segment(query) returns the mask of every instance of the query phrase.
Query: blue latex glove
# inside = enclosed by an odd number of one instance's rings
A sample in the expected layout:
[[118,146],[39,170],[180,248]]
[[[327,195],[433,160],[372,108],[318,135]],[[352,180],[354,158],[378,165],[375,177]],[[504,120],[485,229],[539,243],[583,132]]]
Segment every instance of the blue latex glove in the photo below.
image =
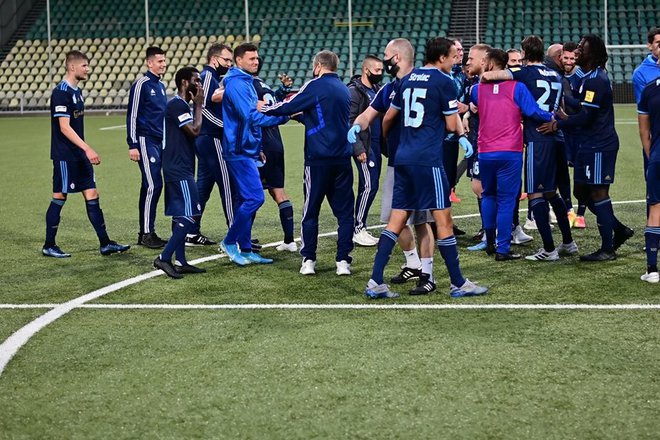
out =
[[473,148],[471,144],[468,139],[464,136],[460,136],[458,140],[458,142],[460,146],[464,151],[465,152],[464,157],[467,158],[471,157],[473,153]]
[[361,132],[361,126],[356,124],[352,126],[349,130],[347,134],[347,140],[351,143],[356,143],[357,141],[357,134]]

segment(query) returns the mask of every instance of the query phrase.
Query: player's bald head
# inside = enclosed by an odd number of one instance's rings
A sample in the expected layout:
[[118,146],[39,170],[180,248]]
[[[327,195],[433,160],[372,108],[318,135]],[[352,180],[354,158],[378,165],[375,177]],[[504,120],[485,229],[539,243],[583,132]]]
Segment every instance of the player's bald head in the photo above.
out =
[[550,57],[548,58],[558,59],[560,58],[563,50],[563,44],[556,43],[549,46],[546,52],[546,56]]
[[409,40],[401,38],[396,39],[392,40],[387,44],[386,50],[390,50],[399,56],[402,60],[411,65],[414,63],[414,50],[412,45]]

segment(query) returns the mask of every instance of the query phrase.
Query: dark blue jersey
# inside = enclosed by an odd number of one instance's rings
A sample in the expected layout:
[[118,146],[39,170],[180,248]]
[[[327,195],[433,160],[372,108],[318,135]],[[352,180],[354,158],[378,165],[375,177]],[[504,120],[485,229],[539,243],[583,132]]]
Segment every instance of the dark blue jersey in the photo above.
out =
[[351,99],[348,87],[341,81],[336,73],[326,73],[304,84],[296,95],[281,102],[262,108],[265,114],[274,116],[289,115],[302,112],[300,119],[305,126],[305,166],[343,164],[352,157],[352,147],[346,138],[346,133],[349,129],[349,123]]
[[[278,126],[262,127],[262,150],[266,151],[283,153],[284,149],[283,142],[281,136],[280,131]],[[273,105],[279,101],[271,88],[259,78],[255,78],[253,84],[259,100],[264,101],[267,106]]]
[[193,115],[189,104],[177,95],[167,104],[165,113],[164,124],[164,136],[162,158],[162,168],[165,182],[172,182],[190,179],[194,179],[195,167],[195,139],[186,135],[183,129],[185,125],[193,123]]
[[[408,77],[407,75],[401,79],[398,78],[384,85],[377,93],[370,105],[375,110],[381,113],[386,113],[390,106],[393,98],[399,89],[402,83]],[[386,140],[387,144],[388,158],[388,166],[393,166],[400,140],[401,129],[401,125],[399,121],[400,115],[393,123],[390,129]]]
[[445,137],[445,117],[458,112],[458,106],[456,89],[451,77],[434,67],[415,68],[408,77],[403,81],[399,92],[393,98],[391,107],[401,111],[401,138],[394,165],[409,165],[439,167],[443,165],[442,141]]
[[651,144],[649,160],[653,162],[660,161],[660,79],[650,82],[642,91],[638,105],[638,114],[649,115],[650,119],[651,133]]
[[163,120],[165,109],[167,103],[166,88],[158,76],[148,71],[144,76],[136,81],[131,87],[129,94],[128,110],[126,118],[127,124],[127,142],[130,149],[139,148],[138,136],[150,137],[159,140],[163,139]]
[[[514,79],[522,83],[526,86],[541,109],[548,112],[555,112],[559,107],[562,95],[562,78],[556,71],[541,64],[537,65],[528,65],[521,68],[517,67],[509,69]],[[538,132],[537,129],[541,123],[531,118],[524,117],[523,133],[525,142],[545,142],[554,140],[558,135],[545,135]]]
[[202,124],[200,134],[210,136],[221,139],[223,126],[222,117],[222,106],[221,102],[213,102],[212,97],[214,93],[219,87],[220,81],[220,77],[216,70],[207,65],[203,69],[200,75],[203,88],[204,98],[204,103],[202,113]]
[[[468,120],[469,128],[469,132],[466,134],[468,139],[472,145],[474,150],[474,154],[477,154],[478,150],[478,142],[479,120],[479,112],[473,112],[470,107],[468,111],[470,115]],[[472,96],[473,94],[473,90],[478,88],[479,84],[479,80],[477,77],[473,83],[468,90],[468,95],[470,99],[468,103],[473,103],[476,105]]]
[[51,95],[50,110],[51,108],[51,159],[61,161],[86,161],[87,158],[83,150],[70,141],[61,131],[59,123],[59,118],[64,117],[69,118],[70,125],[77,135],[84,140],[84,102],[81,90],[70,86],[66,81],[62,81],[55,88]]
[[578,99],[580,100],[582,109],[578,114],[570,116],[567,120],[558,121],[559,128],[579,128],[581,132],[579,149],[585,151],[605,152],[619,150],[619,140],[615,128],[612,87],[606,72],[602,68],[598,68],[593,71],[586,73],[578,91]]

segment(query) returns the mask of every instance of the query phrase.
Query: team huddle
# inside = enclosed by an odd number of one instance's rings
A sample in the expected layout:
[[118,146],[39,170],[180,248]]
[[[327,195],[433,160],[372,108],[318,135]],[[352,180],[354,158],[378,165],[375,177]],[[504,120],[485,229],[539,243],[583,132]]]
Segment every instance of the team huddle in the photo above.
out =
[[[415,67],[413,44],[401,38],[390,41],[381,59],[371,54],[363,60],[361,72],[346,86],[337,74],[339,58],[327,49],[316,54],[311,65],[314,77],[294,93],[290,77],[281,74],[281,85],[275,92],[258,76],[263,64],[256,46],[248,42],[234,48],[216,43],[209,48],[203,71],[187,66],[175,72],[176,94],[169,102],[161,77],[167,69],[166,52],[154,46],[146,50],[147,73],[131,86],[127,116],[127,139],[130,159],[138,163],[141,175],[138,245],[162,250],[152,264],[173,278],[206,271],[186,261],[185,247],[217,244],[201,233],[201,220],[214,187],[218,186],[228,231],[218,246],[235,265],[270,264],[274,260],[261,256],[259,243],[252,236],[252,225],[267,191],[278,206],[283,239],[277,251],[298,252],[294,237],[294,209],[285,191],[284,147],[278,126],[292,119],[305,126],[304,159],[304,201],[301,224],[301,275],[315,275],[320,207],[326,198],[337,221],[336,275],[350,275],[354,244],[377,247],[372,273],[364,292],[371,299],[399,297],[384,280],[384,270],[398,241],[407,262],[390,282],[397,285],[416,280],[411,296],[434,292],[433,257],[436,245],[448,271],[451,297],[484,295],[488,288],[465,277],[460,267],[456,236],[464,233],[453,222],[451,211],[453,189],[460,177],[459,150],[463,150],[467,174],[478,202],[482,226],[470,251],[481,251],[501,262],[523,258],[510,247],[533,240],[519,225],[519,201],[526,195],[529,201],[528,223],[538,230],[543,246],[525,259],[544,263],[580,252],[570,228],[585,227],[584,216],[587,208],[595,215],[601,240],[600,248],[579,258],[591,262],[615,260],[617,250],[634,232],[616,218],[608,191],[614,180],[619,140],[615,129],[612,88],[606,72],[607,52],[602,39],[588,34],[578,43],[553,44],[547,50],[537,35],[524,38],[520,50],[503,51],[484,44],[473,45],[464,63],[461,41],[437,37],[426,42],[423,67]],[[130,249],[108,238],[91,165],[100,164],[99,156],[83,139],[84,100],[78,85],[89,73],[88,57],[74,50],[66,55],[67,76],[55,89],[51,97],[53,181],[53,197],[46,216],[47,228],[43,254],[54,258],[70,257],[54,241],[67,193],[83,192],[89,217],[98,236],[102,256]],[[649,31],[649,60],[658,68],[640,66],[646,82],[637,95],[641,139],[644,151],[647,185],[648,220],[646,231],[647,270],[641,280],[658,283],[657,250],[660,239],[660,159],[658,145],[660,137],[660,28]],[[157,207],[164,186],[166,215],[172,217],[171,238],[163,241],[154,230]],[[367,216],[379,189],[381,193],[381,220],[388,224],[377,238],[367,232]],[[573,191],[578,203],[577,213],[572,209],[569,167],[573,167]],[[383,188],[379,188],[382,156],[388,158]],[[556,220],[562,242],[555,245],[551,220]],[[358,193],[353,195],[353,161],[358,172]],[[381,87],[384,71],[393,79]]]

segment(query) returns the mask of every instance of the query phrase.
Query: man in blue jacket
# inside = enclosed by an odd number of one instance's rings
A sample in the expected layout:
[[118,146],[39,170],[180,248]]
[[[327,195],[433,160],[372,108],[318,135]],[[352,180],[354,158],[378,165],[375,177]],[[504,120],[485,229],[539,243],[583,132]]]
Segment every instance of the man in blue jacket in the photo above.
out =
[[640,100],[641,94],[646,85],[660,76],[660,27],[654,27],[649,30],[648,35],[647,45],[651,53],[643,61],[635,70],[633,74],[632,80],[635,97],[635,101],[639,104]]
[[234,218],[220,247],[233,262],[241,266],[252,263],[265,264],[273,261],[252,252],[251,235],[253,216],[265,201],[260,177],[257,167],[261,151],[261,127],[271,126],[286,123],[290,118],[265,116],[257,110],[257,94],[253,85],[253,75],[258,71],[259,59],[255,44],[245,43],[236,47],[234,53],[236,67],[230,69],[224,80],[225,90],[222,102],[222,109],[224,128],[222,140],[222,155],[228,166],[229,173],[236,192],[235,208]]
[[351,100],[349,90],[336,73],[339,61],[337,54],[324,49],[314,57],[313,64],[314,79],[306,83],[295,96],[283,102],[265,107],[261,110],[268,115],[293,115],[302,111],[301,121],[305,126],[305,143],[304,204],[302,222],[302,247],[300,252],[303,258],[300,274],[311,275],[315,273],[319,213],[323,201],[326,196],[338,224],[338,232],[336,261],[337,275],[350,275],[351,252],[353,248],[353,228],[354,208],[353,175],[351,162],[352,148],[345,135],[349,128],[349,119]]

